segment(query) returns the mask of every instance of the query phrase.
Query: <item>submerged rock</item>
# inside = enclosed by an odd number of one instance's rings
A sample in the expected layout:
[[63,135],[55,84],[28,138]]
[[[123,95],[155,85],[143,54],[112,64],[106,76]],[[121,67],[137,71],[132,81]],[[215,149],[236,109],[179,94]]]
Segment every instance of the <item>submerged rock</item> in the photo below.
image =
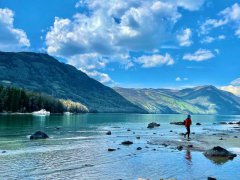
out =
[[179,125],[184,125],[184,122],[170,122],[170,124]]
[[30,137],[31,140],[40,139],[45,139],[49,138],[49,136],[43,132],[42,131],[38,131],[36,132],[32,135]]
[[136,139],[140,139],[140,136],[137,136]]
[[165,143],[163,143],[162,146],[166,147],[169,146]]
[[200,123],[196,123],[196,125],[200,126],[202,124]]
[[4,151],[3,149],[2,153],[6,153],[5,149]]
[[107,135],[111,135],[111,131],[109,131],[105,134]]
[[204,154],[205,156],[210,157],[228,157],[226,158],[232,159],[237,156],[237,155],[230,152],[223,148],[219,146],[217,146],[209,150],[207,150]]
[[149,123],[147,128],[152,128],[161,126],[160,125],[160,124],[153,122],[151,123]]
[[224,122],[220,122],[219,124],[226,125],[228,123]]
[[142,148],[140,147],[138,147],[137,150],[142,150]]
[[177,148],[180,152],[183,148],[183,146],[178,146]]
[[124,141],[120,144],[125,145],[132,145],[134,143],[131,141]]

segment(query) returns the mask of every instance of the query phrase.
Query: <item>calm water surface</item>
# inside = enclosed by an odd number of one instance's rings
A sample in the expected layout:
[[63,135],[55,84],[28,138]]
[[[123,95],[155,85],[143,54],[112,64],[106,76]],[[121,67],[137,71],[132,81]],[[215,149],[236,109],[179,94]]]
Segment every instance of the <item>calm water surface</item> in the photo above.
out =
[[[88,179],[115,180],[120,179],[127,180],[136,179],[140,177],[153,180],[163,178],[175,178],[179,180],[207,179],[209,175],[221,180],[240,180],[240,160],[239,156],[232,161],[219,165],[215,164],[203,156],[201,152],[179,151],[146,144],[152,138],[160,138],[160,135],[168,135],[170,129],[179,132],[184,132],[183,127],[170,125],[169,122],[174,121],[181,121],[186,117],[182,115],[151,115],[129,114],[85,114],[81,115],[73,115],[69,116],[55,115],[47,117],[40,117],[28,115],[4,115],[0,116],[0,179]],[[203,115],[201,116],[193,116],[193,122],[200,122],[204,125],[199,127],[194,126],[193,131],[200,134],[204,129],[225,128],[220,126],[212,126],[213,122],[228,121],[240,121],[240,116],[212,116]],[[29,136],[37,130],[45,131],[51,138],[47,140],[30,141]],[[159,122],[162,127],[151,130],[146,129],[148,122]],[[119,144],[125,140],[130,140],[135,143],[128,147]],[[116,151],[112,152],[107,151],[108,148],[121,148]],[[105,135],[108,130],[113,131],[111,136]],[[141,151],[136,150],[137,147],[142,147]],[[135,139],[139,135],[141,139]],[[7,153],[1,153],[4,149]],[[58,131],[56,127],[60,128]]]

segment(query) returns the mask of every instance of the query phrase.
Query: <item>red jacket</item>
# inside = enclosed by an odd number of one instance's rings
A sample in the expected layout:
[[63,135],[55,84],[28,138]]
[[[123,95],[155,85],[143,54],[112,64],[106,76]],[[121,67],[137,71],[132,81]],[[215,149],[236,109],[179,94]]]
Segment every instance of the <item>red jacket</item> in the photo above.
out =
[[185,127],[188,127],[186,128],[191,127],[189,126],[193,123],[192,122],[190,118],[187,118],[184,122]]

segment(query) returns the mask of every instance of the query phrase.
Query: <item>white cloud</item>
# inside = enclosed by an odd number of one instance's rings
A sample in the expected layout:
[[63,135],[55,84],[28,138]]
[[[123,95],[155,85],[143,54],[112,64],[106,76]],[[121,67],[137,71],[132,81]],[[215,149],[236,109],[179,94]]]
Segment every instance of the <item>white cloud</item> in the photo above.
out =
[[179,6],[188,10],[192,11],[199,10],[200,7],[204,4],[205,0],[175,0],[178,5]]
[[96,53],[90,53],[88,54],[81,54],[73,56],[72,56],[68,59],[68,63],[74,66],[79,69],[79,68],[87,70],[101,69],[106,67],[107,61],[107,60],[103,58],[103,57]]
[[225,35],[219,35],[218,38],[219,40],[223,40],[227,38],[226,37]]
[[214,37],[209,36],[203,37],[205,38],[200,41],[202,44],[209,44],[213,42],[219,40],[223,40],[227,38],[223,35],[218,35],[220,36]]
[[212,42],[216,40],[212,37],[208,36],[206,36],[201,42],[201,43],[206,44],[212,43]]
[[[124,68],[128,69],[134,65],[133,60],[135,58],[130,56],[131,52],[135,52],[152,53],[160,50],[162,46],[169,42],[174,42],[176,37],[173,28],[176,23],[181,17],[180,8],[191,11],[198,10],[204,2],[204,0],[198,0],[194,1],[188,0],[164,0],[160,1],[152,0],[147,1],[141,0],[117,0],[102,1],[96,0],[81,0],[76,4],[76,8],[84,7],[89,13],[77,13],[70,19],[60,18],[56,17],[53,25],[47,33],[46,38],[47,52],[52,55],[68,59],[69,63],[79,68],[90,70],[105,68],[110,62],[118,62],[122,64]],[[190,33],[187,29],[187,34],[182,45],[188,46],[190,42]],[[161,60],[169,58],[168,63],[173,63],[169,54]],[[150,65],[151,66],[157,66],[162,63],[158,61]],[[143,67],[149,66],[143,63]],[[153,57],[157,59],[160,57]]]
[[239,29],[236,30],[235,35],[239,37],[237,38],[240,38],[240,26]]
[[99,72],[97,71],[93,71],[91,72],[86,72],[89,76],[94,78],[98,80],[99,82],[107,84],[105,83],[108,83],[112,82],[112,81],[108,74]]
[[237,86],[230,85],[226,86],[223,86],[219,88],[222,90],[227,91],[232,93],[238,96],[240,96],[240,86]]
[[220,50],[218,49],[214,49],[214,50],[216,54],[220,54]]
[[30,46],[30,42],[28,39],[26,34],[23,30],[15,28],[13,24],[14,20],[14,14],[12,10],[8,9],[1,9],[0,7],[0,50],[3,51],[18,51],[22,49]]
[[[228,7],[219,13],[218,16],[220,18],[216,19],[207,19],[200,27],[200,33],[203,34],[208,34],[210,30],[223,26],[227,24],[231,23],[235,24],[234,27],[236,26],[239,27],[240,25],[240,7],[238,3],[236,3],[231,6],[232,7]],[[236,30],[235,34],[238,36],[238,30]]]
[[236,85],[234,86],[239,85],[240,85],[240,78],[238,78],[234,80],[231,82],[231,85]]
[[182,78],[178,77],[177,76],[176,81],[180,82],[178,81],[181,81],[181,79]]
[[191,41],[192,33],[191,29],[187,28],[185,29],[181,32],[181,33],[177,35],[177,39],[179,43],[180,46],[184,46],[188,47],[188,46],[192,45],[193,42]]
[[100,72],[95,70],[91,71],[88,71],[84,69],[79,68],[79,70],[83,71],[85,73],[89,76],[104,84],[111,84],[115,82],[110,78],[110,76],[108,74]]
[[187,81],[189,79],[185,77],[186,78],[177,77],[175,80],[179,82],[182,81]]
[[87,1],[87,8],[93,13],[90,15],[80,14],[76,14],[72,20],[56,18],[53,26],[46,36],[47,52],[53,55],[68,56],[84,53],[97,53],[107,55],[131,51],[150,51],[158,47],[169,39],[170,35],[170,31],[175,23],[181,16],[177,10],[177,6],[170,3],[158,1],[138,1],[134,0],[126,1],[121,0],[117,1],[107,1],[103,3],[101,1],[93,0]]
[[220,87],[221,90],[224,90],[232,93],[238,96],[240,96],[240,78],[238,78],[236,79],[232,81],[231,81],[230,85]]
[[191,54],[189,53],[184,55],[183,58],[184,60],[193,61],[204,61],[215,57],[215,56],[211,51],[204,49],[200,49],[195,52],[196,53]]
[[157,54],[149,56],[145,56],[145,55],[140,57],[135,60],[136,63],[141,64],[143,68],[148,68],[155,67],[163,65],[173,65],[174,63],[174,61],[170,55],[166,53],[164,56],[159,54]]

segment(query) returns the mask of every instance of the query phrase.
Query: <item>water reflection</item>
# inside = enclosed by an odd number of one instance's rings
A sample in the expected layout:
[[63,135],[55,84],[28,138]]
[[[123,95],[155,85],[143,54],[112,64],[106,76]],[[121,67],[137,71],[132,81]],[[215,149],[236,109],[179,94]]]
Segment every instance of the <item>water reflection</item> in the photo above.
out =
[[192,160],[191,151],[188,149],[186,150],[185,159],[188,160],[191,164]]
[[231,160],[233,160],[227,157],[214,157],[204,156],[207,158],[212,162],[217,165],[221,165],[224,164],[229,161]]

